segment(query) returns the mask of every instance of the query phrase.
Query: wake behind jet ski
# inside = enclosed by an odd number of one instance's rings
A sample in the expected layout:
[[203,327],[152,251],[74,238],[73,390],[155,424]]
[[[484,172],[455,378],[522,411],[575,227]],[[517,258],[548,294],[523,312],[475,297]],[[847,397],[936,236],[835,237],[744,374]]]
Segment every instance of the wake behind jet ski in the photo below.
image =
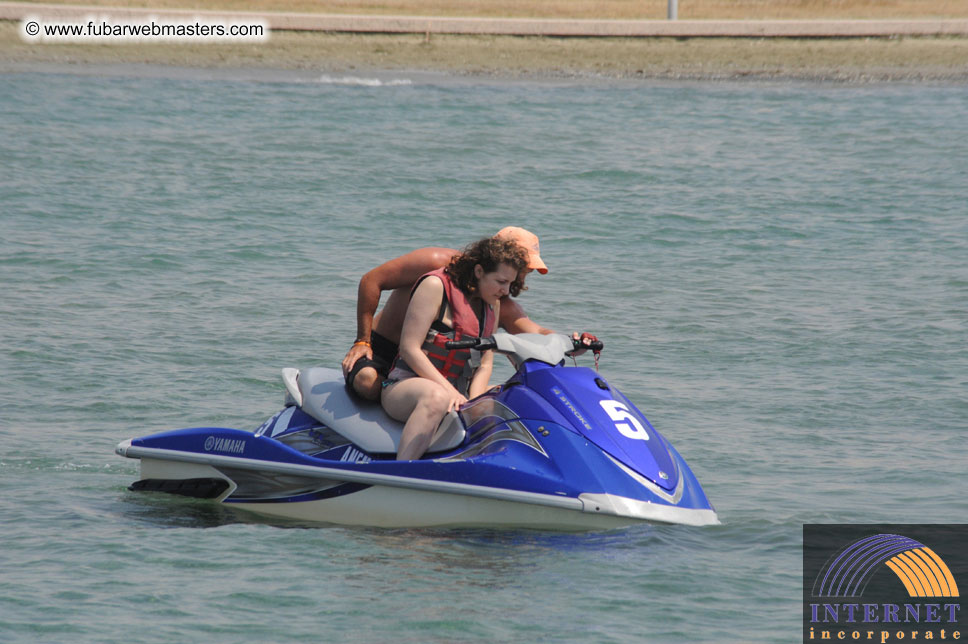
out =
[[392,527],[475,526],[579,530],[617,527],[639,522],[697,525],[719,524],[718,517],[686,462],[627,398],[593,369],[565,365],[565,356],[583,347],[566,335],[496,334],[491,338],[465,339],[451,345],[494,350],[510,357],[517,371],[503,384],[474,399],[442,420],[424,459],[395,461],[403,424],[389,417],[378,404],[362,401],[346,390],[341,371],[327,368],[283,369],[287,405],[253,431],[224,428],[181,429],[123,441],[116,450],[120,455],[141,460],[141,478],[131,490],[154,490],[201,498],[269,516],[324,523]]

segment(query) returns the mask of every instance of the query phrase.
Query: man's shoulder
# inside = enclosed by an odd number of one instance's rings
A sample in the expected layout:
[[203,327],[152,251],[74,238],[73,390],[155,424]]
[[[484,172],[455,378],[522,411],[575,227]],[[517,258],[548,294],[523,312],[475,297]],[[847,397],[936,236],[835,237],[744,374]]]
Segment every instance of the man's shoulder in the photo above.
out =
[[413,261],[419,261],[429,265],[432,264],[437,268],[446,266],[453,257],[460,252],[453,249],[441,247],[425,247],[412,251],[400,258],[409,258]]
[[418,270],[421,274],[445,267],[458,252],[453,249],[438,247],[424,247],[395,258],[391,262],[396,270]]
[[392,259],[371,270],[364,278],[374,282],[383,290],[388,290],[412,286],[420,276],[446,266],[457,251],[451,249],[439,247],[424,247]]

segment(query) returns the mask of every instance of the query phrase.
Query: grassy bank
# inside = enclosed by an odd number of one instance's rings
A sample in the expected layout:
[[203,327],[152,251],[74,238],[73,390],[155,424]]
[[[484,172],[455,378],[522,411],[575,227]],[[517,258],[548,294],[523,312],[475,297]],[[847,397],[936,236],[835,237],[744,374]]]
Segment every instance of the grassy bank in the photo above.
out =
[[678,39],[576,38],[569,39],[498,36],[437,36],[336,34],[297,32],[276,32],[265,44],[153,44],[127,45],[29,44],[21,41],[17,23],[0,23],[0,62],[93,64],[142,63],[196,67],[249,67],[318,70],[322,72],[355,73],[367,70],[436,70],[459,73],[519,76],[576,77],[591,75],[624,78],[787,78],[848,81],[923,80],[968,81],[968,39],[797,40],[793,39]]
[[[847,81],[943,81],[968,82],[968,38],[779,39],[745,38],[562,38],[497,36],[397,35],[275,31],[267,43],[30,44],[21,40],[17,22],[0,21],[0,71],[37,63],[95,64],[142,63],[196,67],[246,67],[317,70],[329,73],[354,73],[367,70],[429,70],[468,74],[553,77],[604,76],[622,78],[697,79],[780,78]],[[73,4],[219,10],[364,13],[428,15],[631,18],[657,18],[665,16],[666,0],[470,0],[458,3],[433,0],[294,0],[284,3],[274,0],[141,0],[67,0]],[[807,18],[811,19],[968,17],[968,0],[679,0],[681,18]]]

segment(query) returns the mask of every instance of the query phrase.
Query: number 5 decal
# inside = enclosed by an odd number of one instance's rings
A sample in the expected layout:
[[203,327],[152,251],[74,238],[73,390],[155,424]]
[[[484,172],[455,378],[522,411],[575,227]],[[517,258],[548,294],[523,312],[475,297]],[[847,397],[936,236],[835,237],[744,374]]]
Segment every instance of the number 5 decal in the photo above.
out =
[[626,405],[620,402],[613,400],[601,400],[600,405],[612,420],[615,421],[615,427],[622,435],[628,438],[638,440],[649,440],[648,433],[639,420],[631,413]]

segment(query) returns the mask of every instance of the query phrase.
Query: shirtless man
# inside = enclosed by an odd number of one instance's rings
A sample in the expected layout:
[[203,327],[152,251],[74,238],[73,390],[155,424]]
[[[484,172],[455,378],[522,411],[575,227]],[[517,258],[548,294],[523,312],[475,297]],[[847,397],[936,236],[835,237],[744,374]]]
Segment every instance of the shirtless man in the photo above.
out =
[[[358,326],[356,340],[342,362],[342,368],[348,384],[363,398],[374,401],[379,399],[383,381],[397,352],[400,335],[414,283],[424,274],[445,266],[458,251],[439,247],[429,247],[416,250],[391,260],[373,269],[364,275],[359,284],[357,314]],[[516,301],[507,296],[501,300],[499,326],[511,334],[526,333],[550,334],[555,332],[532,322]],[[507,227],[498,232],[495,237],[514,241],[527,250],[529,257],[528,272],[536,270],[543,275],[549,271],[540,257],[538,237],[532,233],[519,227]],[[375,315],[382,291],[393,291],[380,313]],[[586,334],[581,337],[594,338]]]

